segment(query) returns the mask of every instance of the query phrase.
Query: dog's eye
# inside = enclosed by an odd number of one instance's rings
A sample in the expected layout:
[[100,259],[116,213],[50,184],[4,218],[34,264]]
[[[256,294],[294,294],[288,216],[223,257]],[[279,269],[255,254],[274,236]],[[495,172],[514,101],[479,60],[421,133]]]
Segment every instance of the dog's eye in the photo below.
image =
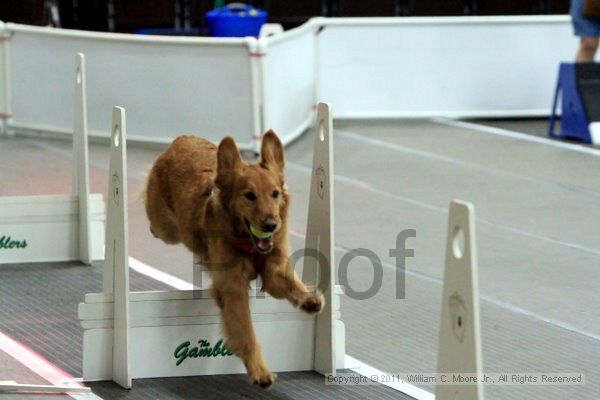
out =
[[246,194],[245,192],[245,196],[248,200],[252,201],[256,200],[256,195],[252,192],[247,192]]
[[280,194],[278,190],[274,190],[272,193],[272,196],[275,198],[277,198],[279,195]]

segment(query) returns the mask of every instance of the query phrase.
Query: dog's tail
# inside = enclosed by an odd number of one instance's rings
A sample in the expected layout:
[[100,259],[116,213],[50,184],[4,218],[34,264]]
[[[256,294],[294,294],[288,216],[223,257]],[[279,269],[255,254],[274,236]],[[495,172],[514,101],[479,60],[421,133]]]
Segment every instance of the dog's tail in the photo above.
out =
[[145,202],[146,204],[148,183],[151,169],[152,169],[152,165],[150,167],[140,173],[142,175],[144,179],[144,183],[141,188],[136,197],[136,201],[142,201],[145,205]]

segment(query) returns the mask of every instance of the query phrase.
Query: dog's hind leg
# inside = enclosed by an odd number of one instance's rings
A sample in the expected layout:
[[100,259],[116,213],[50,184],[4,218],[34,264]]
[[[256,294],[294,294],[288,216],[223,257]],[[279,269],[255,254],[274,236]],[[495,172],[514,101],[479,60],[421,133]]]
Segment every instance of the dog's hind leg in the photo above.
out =
[[246,368],[250,382],[264,388],[268,388],[274,383],[276,376],[269,369],[263,357],[260,346],[255,334],[252,323],[247,290],[249,281],[239,277],[233,277],[230,273],[229,282],[223,284],[218,287],[212,287],[211,294],[221,309],[223,329],[225,335],[227,348],[242,360]]
[[164,199],[160,190],[160,186],[155,175],[152,172],[149,177],[147,187],[145,193],[145,204],[146,210],[150,223],[150,230],[153,235],[168,244],[176,244],[180,242],[178,229],[173,212],[169,208]]

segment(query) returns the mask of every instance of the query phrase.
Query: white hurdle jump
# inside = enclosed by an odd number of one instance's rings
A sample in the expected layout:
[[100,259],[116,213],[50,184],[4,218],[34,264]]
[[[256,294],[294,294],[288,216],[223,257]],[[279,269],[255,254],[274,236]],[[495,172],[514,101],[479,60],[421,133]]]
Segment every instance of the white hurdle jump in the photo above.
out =
[[[442,308],[440,327],[437,373],[458,374],[475,374],[479,377],[482,372],[482,365],[477,260],[476,251],[475,218],[473,204],[457,200],[450,204],[447,239]],[[478,384],[459,385],[436,385],[436,398],[438,400],[452,400],[456,399],[473,400],[483,400],[483,385],[479,382]]]
[[[131,388],[131,379],[142,378],[241,373],[245,372],[242,362],[224,347],[220,329],[220,311],[211,298],[208,290],[129,292],[127,255],[127,190],[125,150],[126,134],[123,109],[115,108],[113,115],[113,139],[111,143],[107,233],[103,293],[87,294],[78,311],[81,324],[84,329],[83,348],[83,377],[85,381],[113,380],[125,388]],[[306,247],[324,255],[328,265],[319,265],[306,256],[302,276],[309,284],[318,284],[326,297],[325,310],[317,317],[311,316],[293,307],[287,302],[253,290],[249,292],[253,323],[265,357],[270,367],[275,371],[315,370],[321,373],[333,373],[344,366],[345,350],[344,326],[340,319],[339,307],[341,288],[332,286],[334,269],[333,236],[332,127],[329,105],[320,103],[314,154]]]
[[0,197],[0,263],[19,263],[64,261],[79,260],[86,264],[90,264],[92,260],[103,259],[102,246],[104,239],[104,203],[101,194],[89,194],[87,129],[85,83],[85,67],[83,54],[77,54],[76,59],[74,124],[72,174],[72,195],[45,195]]

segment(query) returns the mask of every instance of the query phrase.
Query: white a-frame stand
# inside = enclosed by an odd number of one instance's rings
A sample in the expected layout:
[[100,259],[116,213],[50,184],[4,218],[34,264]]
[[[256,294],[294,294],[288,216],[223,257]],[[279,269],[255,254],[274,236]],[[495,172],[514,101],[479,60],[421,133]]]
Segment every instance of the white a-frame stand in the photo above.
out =
[[[220,312],[206,289],[144,292],[129,292],[127,259],[127,194],[124,109],[115,108],[113,122],[107,235],[103,293],[87,294],[84,303],[79,305],[79,319],[84,330],[83,351],[83,380],[113,380],[127,388],[131,386],[131,379],[141,378],[243,373],[245,369],[241,361],[224,348],[220,325]],[[316,284],[326,296],[325,308],[320,316],[313,317],[287,303],[251,289],[249,293],[253,324],[267,362],[273,371],[315,370],[324,374],[333,372],[345,366],[344,325],[339,319],[340,289],[334,286],[333,229],[333,210],[331,116],[328,106],[322,103],[319,107],[318,127],[315,139],[315,150],[306,246],[308,254],[302,276],[313,290]],[[322,263],[312,262],[310,254],[321,254]]]
[[[472,204],[460,201],[453,201],[450,206],[447,238],[442,310],[440,329],[437,372],[448,374],[448,380],[452,380],[451,374],[477,374],[479,379],[482,372],[481,340],[480,329],[478,279],[474,208]],[[463,400],[483,400],[483,384],[453,385],[440,384],[436,386],[436,400],[465,399]]]

